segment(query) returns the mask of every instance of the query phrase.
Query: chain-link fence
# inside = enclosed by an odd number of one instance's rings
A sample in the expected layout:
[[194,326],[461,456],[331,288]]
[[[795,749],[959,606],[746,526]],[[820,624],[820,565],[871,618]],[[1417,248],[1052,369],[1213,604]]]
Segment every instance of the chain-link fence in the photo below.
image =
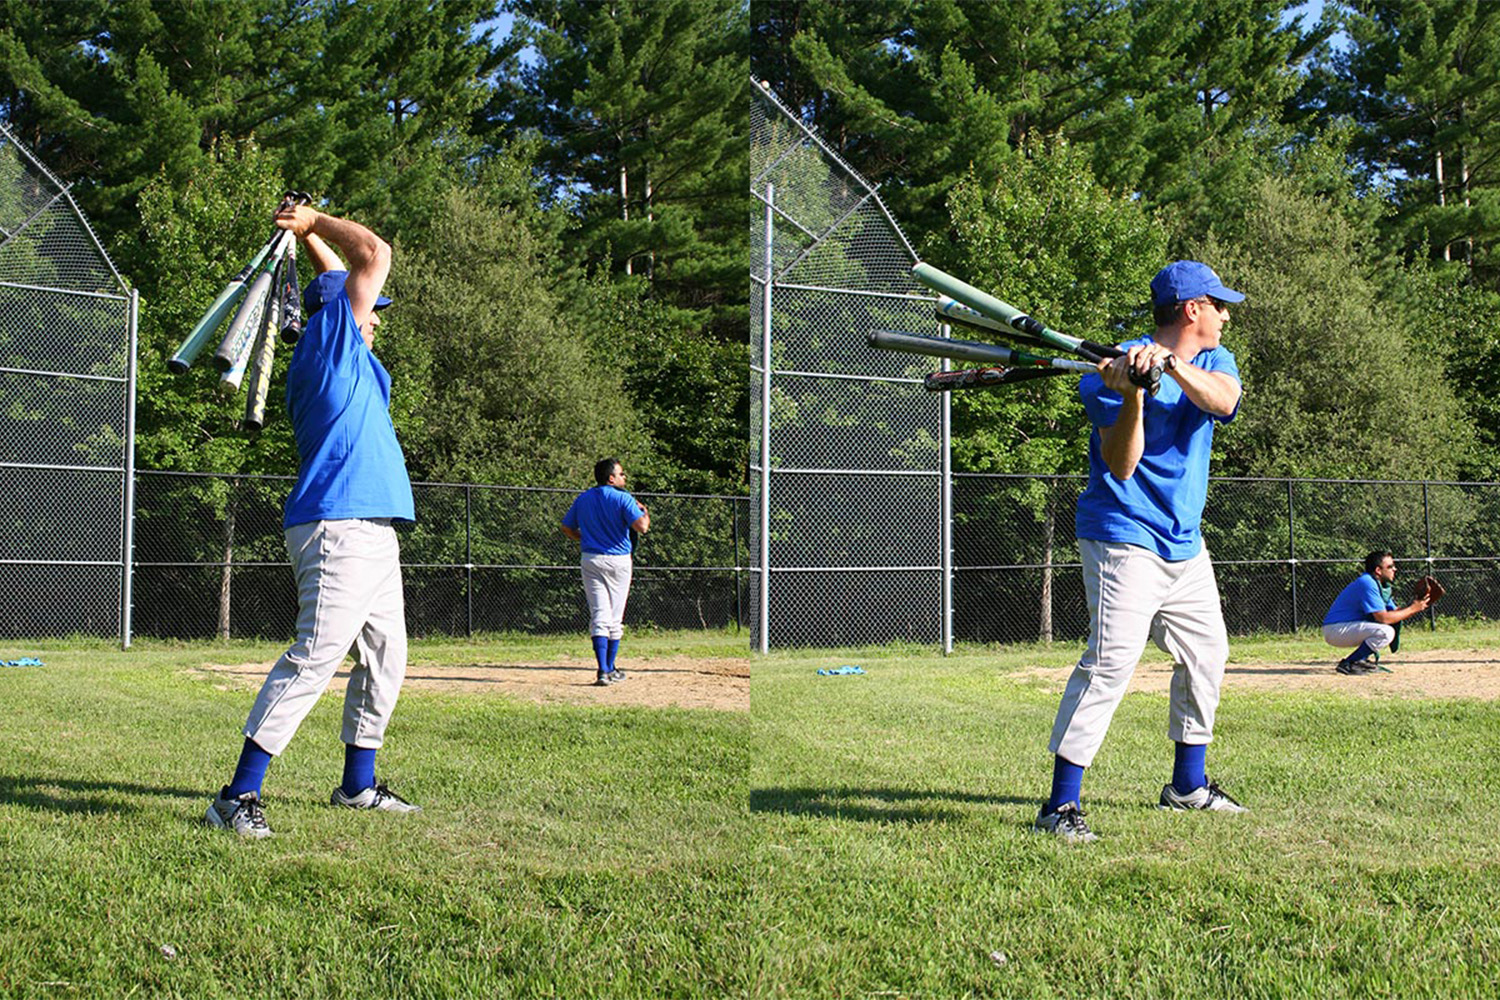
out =
[[[247,637],[286,638],[295,632],[296,596],[282,535],[282,510],[292,480],[288,477],[237,476],[144,472],[138,476],[134,617],[137,634],[168,638]],[[563,489],[414,483],[418,521],[399,529],[408,626],[412,635],[465,635],[485,631],[585,632],[589,618],[579,579],[577,548],[559,530],[559,520],[577,492]],[[643,493],[652,511],[653,531],[638,537],[634,575],[625,621],[630,627],[717,628],[739,625],[746,601],[749,503],[745,497]]]
[[865,338],[871,328],[939,333],[930,295],[920,290],[909,274],[917,258],[871,186],[829,149],[762,85],[752,85],[751,132],[751,493],[757,546],[752,604],[753,641],[762,651],[772,645],[833,644],[891,640],[946,641],[944,519],[918,514],[946,507],[948,400],[925,394],[909,358],[870,349]]
[[[1007,642],[1081,638],[1088,628],[1073,518],[1083,478],[952,474],[947,396],[924,393],[919,376],[935,364],[868,348],[865,335],[872,328],[948,335],[933,315],[934,298],[909,277],[915,255],[869,184],[762,85],[754,85],[751,112],[751,303],[753,640],[757,647],[860,644],[900,639],[951,646],[954,639]],[[1431,571],[1450,588],[1436,614],[1500,618],[1499,484],[1220,479],[1212,480],[1202,533],[1214,558],[1229,628],[1237,634],[1317,625],[1337,592],[1357,574],[1367,551],[1390,548],[1407,576]]]
[[130,505],[137,297],[126,287],[67,189],[0,123],[0,527],[0,621],[9,635],[129,634]]
[[[1500,483],[1259,479],[1211,478],[1202,531],[1215,568],[1230,633],[1281,632],[1319,624],[1338,592],[1362,571],[1363,557],[1370,551],[1391,549],[1398,564],[1397,597],[1404,600],[1414,579],[1427,572],[1437,577],[1449,591],[1431,615],[1500,620]],[[1037,477],[961,474],[954,476],[955,634],[959,639],[992,643],[1083,638],[1088,628],[1073,515],[1084,477]]]

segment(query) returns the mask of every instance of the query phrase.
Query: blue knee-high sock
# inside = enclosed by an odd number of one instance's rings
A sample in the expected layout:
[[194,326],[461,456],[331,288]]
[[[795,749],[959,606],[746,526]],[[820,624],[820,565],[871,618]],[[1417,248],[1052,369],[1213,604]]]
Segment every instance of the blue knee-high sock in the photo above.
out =
[[590,637],[597,663],[597,667],[600,672],[607,672],[610,668],[608,653],[609,638],[603,634]]
[[1362,641],[1360,645],[1344,660],[1347,662],[1356,662],[1365,659],[1374,655],[1375,651],[1369,645],[1367,641]]
[[269,765],[274,757],[248,737],[245,740],[237,766],[228,788],[227,798],[235,798],[249,791],[259,792]]
[[1206,758],[1206,745],[1196,745],[1177,742],[1175,746],[1175,754],[1172,781],[1173,789],[1180,794],[1186,794],[1207,785],[1205,758]]
[[1079,803],[1081,798],[1081,784],[1085,768],[1066,760],[1060,756],[1055,756],[1052,789],[1045,811],[1050,813],[1065,803]]
[[607,653],[607,659],[608,669],[612,672],[615,668],[615,664],[620,642],[620,640],[611,638],[608,642]]
[[346,748],[343,777],[341,787],[346,796],[352,796],[375,786],[375,768],[376,748],[362,748],[346,744]]

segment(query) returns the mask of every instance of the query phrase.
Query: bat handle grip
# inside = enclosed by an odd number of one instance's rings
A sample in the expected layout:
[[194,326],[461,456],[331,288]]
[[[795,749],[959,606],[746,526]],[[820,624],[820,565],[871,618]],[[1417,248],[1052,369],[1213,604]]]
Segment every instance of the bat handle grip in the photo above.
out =
[[1176,365],[1176,356],[1169,355],[1164,363],[1157,364],[1145,373],[1140,373],[1132,368],[1129,373],[1129,378],[1133,383],[1146,389],[1149,395],[1155,396],[1159,390],[1163,372],[1175,369]]

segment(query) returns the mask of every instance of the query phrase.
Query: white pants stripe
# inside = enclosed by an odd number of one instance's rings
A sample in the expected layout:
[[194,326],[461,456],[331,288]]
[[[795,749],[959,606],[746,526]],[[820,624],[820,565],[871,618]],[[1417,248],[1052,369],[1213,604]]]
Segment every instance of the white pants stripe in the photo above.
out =
[[1051,752],[1084,767],[1091,765],[1149,638],[1176,660],[1170,690],[1168,737],[1175,742],[1209,744],[1228,652],[1228,642],[1212,565],[1206,548],[1192,559],[1170,562],[1139,546],[1080,539],[1085,589],[1090,609],[1091,631],[1086,650],[1067,682],[1049,744]]
[[356,659],[345,691],[342,742],[363,748],[380,748],[404,678],[408,656],[398,539],[389,519],[315,521],[286,529],[285,536],[299,592],[298,638],[270,671],[251,710],[243,733],[272,755],[281,754],[352,648]]
[[1367,642],[1371,649],[1378,650],[1387,647],[1394,639],[1396,632],[1395,627],[1371,621],[1352,621],[1323,625],[1322,632],[1325,641],[1332,646],[1339,648],[1357,648],[1361,642]]
[[622,622],[632,578],[633,567],[632,558],[629,554],[613,555],[583,553],[580,564],[583,586],[590,613],[590,636],[606,636],[617,641],[623,637]]

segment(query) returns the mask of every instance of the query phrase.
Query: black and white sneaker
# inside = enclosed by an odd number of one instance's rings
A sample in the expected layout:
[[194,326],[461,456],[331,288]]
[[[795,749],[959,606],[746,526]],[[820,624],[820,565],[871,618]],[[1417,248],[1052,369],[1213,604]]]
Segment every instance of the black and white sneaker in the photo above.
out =
[[1372,658],[1367,658],[1360,660],[1341,660],[1335,668],[1337,673],[1345,675],[1362,675],[1372,673],[1380,669],[1377,661]]
[[392,791],[385,784],[378,784],[371,788],[367,788],[353,796],[345,795],[341,786],[334,789],[330,800],[332,805],[344,808],[378,810],[399,813],[415,813],[421,811],[421,807],[407,801]]
[[1159,808],[1179,811],[1200,810],[1239,813],[1248,812],[1248,809],[1233,799],[1213,782],[1209,781],[1207,785],[1196,789],[1184,795],[1177,792],[1170,783],[1164,786],[1159,801]]
[[228,786],[224,786],[212,802],[205,815],[204,823],[214,827],[229,830],[244,838],[259,839],[271,836],[272,832],[265,817],[257,791],[250,791],[233,798],[228,797]]
[[1095,841],[1099,838],[1089,828],[1083,817],[1087,814],[1076,803],[1061,804],[1055,811],[1047,812],[1044,806],[1033,825],[1033,831],[1052,834],[1069,843],[1086,843]]
[[596,677],[595,686],[608,687],[626,680],[626,676],[623,670],[616,669],[608,671],[601,671],[597,672]]

